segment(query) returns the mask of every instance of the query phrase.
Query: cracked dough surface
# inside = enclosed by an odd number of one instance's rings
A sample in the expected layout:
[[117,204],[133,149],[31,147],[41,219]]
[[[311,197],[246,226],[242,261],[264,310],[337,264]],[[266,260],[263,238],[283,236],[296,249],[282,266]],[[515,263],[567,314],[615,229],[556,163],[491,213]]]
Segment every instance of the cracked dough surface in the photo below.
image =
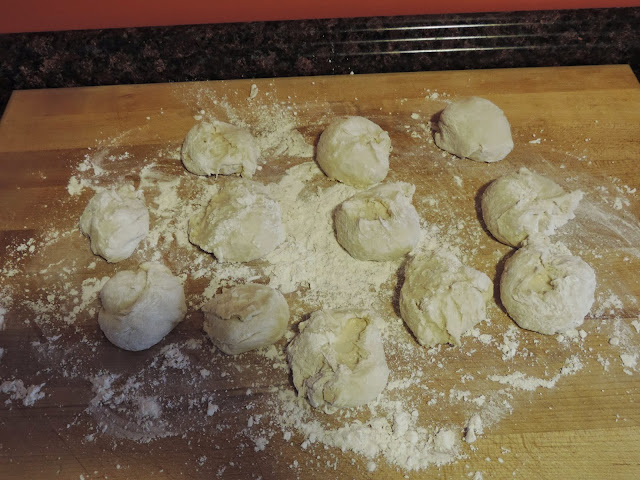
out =
[[545,334],[553,334],[579,327],[590,310],[593,303],[596,284],[596,278],[594,270],[580,258],[571,254],[567,247],[560,243],[551,243],[545,239],[540,239],[516,251],[506,262],[500,281],[500,298],[508,314],[520,327]]
[[138,351],[149,348],[164,338],[184,317],[187,310],[183,288],[179,279],[173,275],[169,269],[160,263],[147,262],[140,265],[137,271],[126,270],[118,272],[104,285],[100,293],[102,306],[98,316],[98,322],[106,337],[115,345],[125,350]]
[[373,312],[368,310],[352,309],[314,311],[306,322],[299,323],[300,333],[292,340],[287,350],[288,361],[293,374],[293,382],[299,396],[306,398],[313,407],[354,407],[374,401],[386,386],[389,373],[380,332],[376,324],[383,321]]
[[255,172],[260,154],[259,148],[255,139],[247,129],[216,120],[208,121],[202,121],[191,128],[186,136],[181,149],[181,159],[186,169],[192,173],[199,175],[223,175],[238,174],[244,177],[251,178]]
[[552,180],[529,170],[524,167],[517,171],[500,177],[492,182],[483,193],[481,199],[482,216],[487,228],[498,241],[511,246],[518,246],[528,237],[538,235],[551,235],[575,216],[574,212],[583,196],[581,191],[568,192]]
[[352,257],[361,260],[383,261],[396,259],[412,250],[420,238],[420,230],[419,217],[411,202],[415,186],[402,182],[380,184],[357,194],[343,202],[336,211],[335,218],[336,235],[339,243]]
[[401,316],[420,344],[427,347],[442,343],[460,344],[460,336],[486,318],[486,305],[493,293],[493,284],[487,275],[461,263],[452,253],[441,251],[417,255],[410,259],[405,268],[405,279],[401,290],[399,303]]
[[205,318],[203,327],[214,345],[225,353],[233,355],[271,345],[280,339],[285,333],[289,319],[289,307],[283,295],[278,291],[266,285],[254,284],[246,284],[234,287],[214,296],[203,308]]
[[90,238],[93,253],[101,256],[110,263],[115,263],[130,257],[139,244],[147,235],[149,231],[149,214],[144,199],[142,190],[136,191],[132,185],[125,185],[120,187],[104,190],[96,194],[89,202],[80,218],[79,225],[82,232]]

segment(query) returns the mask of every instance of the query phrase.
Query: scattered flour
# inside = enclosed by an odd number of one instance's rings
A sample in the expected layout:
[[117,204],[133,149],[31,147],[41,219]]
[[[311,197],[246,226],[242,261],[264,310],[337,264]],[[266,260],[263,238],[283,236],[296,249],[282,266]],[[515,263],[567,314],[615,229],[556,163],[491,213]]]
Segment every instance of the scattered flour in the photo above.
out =
[[637,353],[633,354],[621,354],[620,356],[623,366],[629,369],[635,369],[638,363],[638,360],[639,354]]
[[212,416],[219,410],[219,406],[210,402],[209,403],[207,407],[207,413],[206,411],[207,416]]
[[516,372],[506,375],[490,375],[488,378],[493,381],[501,384],[510,386],[514,388],[529,391],[533,391],[540,387],[549,389],[555,387],[556,383],[563,377],[569,375],[573,375],[583,368],[583,364],[578,357],[575,355],[568,358],[559,373],[548,379],[534,377],[528,376],[522,372]]
[[382,457],[389,463],[408,471],[424,469],[432,465],[441,465],[449,463],[459,457],[460,451],[459,439],[461,433],[445,428],[434,431],[419,425],[419,416],[417,411],[407,413],[398,402],[386,402],[378,406],[386,410],[386,414],[373,417],[368,421],[355,420],[334,428],[323,427],[312,415],[307,404],[296,396],[291,390],[279,390],[277,400],[270,405],[276,410],[278,423],[283,430],[291,428],[303,434],[304,439],[300,445],[305,450],[317,443],[327,446],[357,453],[368,459]]
[[157,397],[146,397],[142,396],[138,397],[136,402],[138,407],[137,415],[141,418],[145,418],[146,417],[156,419],[160,418],[162,411],[161,405],[158,402]]
[[45,384],[25,386],[22,380],[18,379],[17,380],[5,381],[0,385],[0,392],[10,395],[9,399],[5,401],[5,404],[9,403],[13,400],[20,400],[24,406],[33,406],[35,402],[45,397],[45,393],[40,390],[45,386]]
[[318,308],[371,307],[372,293],[380,292],[381,285],[390,280],[399,267],[399,262],[362,262],[351,257],[336,241],[333,228],[332,212],[336,206],[354,194],[358,190],[345,184],[336,183],[324,189],[319,187],[314,191],[305,188],[313,178],[322,175],[316,163],[308,162],[289,169],[281,181],[270,186],[272,195],[282,205],[283,221],[287,235],[283,244],[265,258],[271,264],[265,268],[265,274],[270,280],[270,285],[286,294],[302,288],[301,298],[306,302]]
[[502,353],[502,360],[504,361],[513,359],[518,352],[518,347],[520,343],[517,339],[521,331],[514,325],[509,325],[507,332],[503,334],[503,343],[498,347]]
[[467,422],[465,430],[465,441],[470,444],[475,442],[478,436],[484,434],[483,427],[483,423],[480,414],[473,414]]

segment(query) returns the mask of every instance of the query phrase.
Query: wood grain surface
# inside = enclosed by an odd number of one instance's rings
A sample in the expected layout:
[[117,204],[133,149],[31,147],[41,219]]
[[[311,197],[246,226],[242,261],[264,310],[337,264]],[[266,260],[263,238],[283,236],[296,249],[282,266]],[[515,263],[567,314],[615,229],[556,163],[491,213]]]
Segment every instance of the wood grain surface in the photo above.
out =
[[[26,386],[43,384],[44,397],[29,405],[0,391],[0,478],[6,479],[257,478],[485,478],[640,479],[640,367],[628,363],[640,350],[640,334],[632,323],[640,320],[640,200],[640,86],[628,66],[599,66],[247,80],[24,91],[14,92],[0,124],[0,307],[4,307],[4,329],[0,330],[0,383],[21,379]],[[264,112],[289,119],[311,146],[327,123],[338,115],[364,115],[389,131],[394,147],[388,179],[416,184],[415,205],[426,224],[440,227],[444,242],[456,237],[455,245],[469,263],[495,279],[511,249],[493,240],[483,227],[477,209],[478,195],[491,179],[524,166],[547,175],[569,189],[582,189],[586,194],[575,218],[556,237],[595,268],[598,279],[596,301],[577,338],[559,338],[517,330],[496,301],[490,309],[490,321],[477,327],[493,340],[485,344],[475,336],[463,338],[463,346],[421,350],[407,331],[403,338],[417,358],[404,356],[398,338],[386,346],[392,377],[398,382],[421,370],[424,380],[388,395],[407,395],[428,433],[444,426],[458,432],[462,457],[452,463],[409,472],[379,456],[372,458],[315,443],[305,448],[303,433],[293,430],[286,440],[276,424],[269,424],[273,385],[281,390],[293,389],[286,370],[271,368],[265,356],[251,352],[234,359],[212,351],[201,330],[202,315],[196,307],[208,283],[206,278],[187,278],[196,260],[215,273],[216,261],[194,247],[185,253],[169,241],[138,250],[131,258],[113,266],[92,254],[76,223],[93,191],[86,186],[96,174],[93,187],[143,181],[142,169],[159,171],[162,179],[182,177],[185,182],[227,182],[231,178],[198,179],[184,171],[175,153],[198,114],[247,123],[257,133],[268,126]],[[111,345],[99,330],[96,319],[99,302],[92,284],[150,258],[155,254],[183,277],[190,308],[186,319],[159,344],[144,352],[125,352]],[[487,97],[502,108],[511,123],[515,147],[506,160],[489,166],[443,154],[432,142],[428,122],[452,99],[472,95]],[[131,390],[158,399],[163,414],[154,422],[136,421],[131,402],[94,404],[97,393],[90,379],[109,374],[140,383]],[[467,399],[482,396],[503,402],[476,442],[469,446],[462,439],[465,421],[473,411],[490,414]],[[289,167],[313,159],[274,153],[254,178],[265,183],[278,182]],[[529,391],[491,381],[490,376],[518,373],[552,382]],[[158,367],[168,358],[164,347],[176,344],[189,361],[186,369]],[[255,448],[255,430],[246,426],[263,417],[265,432],[275,432],[264,449]],[[296,321],[315,308],[294,293],[287,295]],[[568,358],[579,358],[582,369],[561,375]],[[383,317],[394,318],[394,295],[388,296]],[[70,178],[84,180],[85,189],[72,196]],[[220,411],[207,417],[207,398],[213,398]],[[328,189],[334,183],[321,177],[313,188]],[[367,409],[354,410],[352,419],[369,418]],[[324,413],[310,412],[327,426],[332,422]],[[249,99],[252,83],[258,87],[258,96]],[[281,352],[287,343],[283,339],[275,346]],[[156,193],[144,191],[148,204]],[[100,158],[101,172],[92,168]]]

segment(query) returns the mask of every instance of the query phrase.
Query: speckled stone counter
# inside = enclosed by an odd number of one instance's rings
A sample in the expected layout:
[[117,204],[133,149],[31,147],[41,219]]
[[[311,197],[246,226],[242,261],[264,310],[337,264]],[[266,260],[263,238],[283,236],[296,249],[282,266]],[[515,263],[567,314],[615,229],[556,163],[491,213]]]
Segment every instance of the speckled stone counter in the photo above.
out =
[[638,77],[640,70],[640,7],[628,8],[399,17],[387,17],[224,24],[16,34],[0,35],[0,112],[4,109],[12,90],[21,89],[225,79],[360,73],[376,73],[436,70],[629,63]]

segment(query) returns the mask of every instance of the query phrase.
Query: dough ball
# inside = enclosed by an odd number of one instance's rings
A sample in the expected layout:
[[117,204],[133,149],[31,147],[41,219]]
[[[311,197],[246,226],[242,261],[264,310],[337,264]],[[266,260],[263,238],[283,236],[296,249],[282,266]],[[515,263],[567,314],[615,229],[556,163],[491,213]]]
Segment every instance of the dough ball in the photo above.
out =
[[183,164],[188,171],[198,175],[238,174],[249,179],[255,173],[260,152],[255,139],[248,130],[223,122],[214,120],[210,122],[204,121],[197,124],[188,132],[182,146],[181,155]]
[[496,162],[501,160],[509,154],[514,146],[511,134],[510,125],[502,110],[490,101],[479,97],[469,97],[449,104],[441,113],[435,135],[435,142],[438,147],[454,155],[482,162]]
[[461,263],[452,253],[442,251],[418,255],[410,259],[405,268],[405,279],[401,290],[399,303],[401,316],[413,333],[420,344],[427,347],[442,343],[460,344],[460,336],[481,321],[486,320],[486,305],[493,293],[493,284],[487,275]]
[[528,237],[539,234],[547,236],[552,234],[559,228],[575,217],[574,212],[583,196],[581,191],[568,192],[548,178],[530,171],[523,167],[519,171],[505,175],[493,181],[484,192],[481,199],[482,215],[487,228],[496,239],[505,244],[518,247]]
[[269,194],[265,186],[257,182],[246,180],[238,180],[228,184],[212,198],[205,210],[193,216],[189,222],[189,240],[208,252],[213,253],[219,262],[246,262],[263,257],[275,249],[285,238],[280,206]]
[[522,328],[545,334],[552,334],[579,327],[593,304],[596,285],[596,278],[593,269],[579,257],[573,256],[563,244],[552,244],[546,239],[539,239],[516,251],[506,262],[500,282],[500,294],[501,300],[510,317]]
[[307,321],[299,324],[300,332],[292,341],[287,349],[288,361],[293,374],[293,381],[299,396],[306,397],[313,407],[355,407],[375,400],[386,386],[389,374],[380,333],[376,324],[382,321],[376,314],[368,310],[350,309],[324,310],[314,312]]
[[396,259],[409,252],[418,242],[420,235],[419,217],[411,202],[415,187],[407,183],[399,182],[379,185],[357,194],[343,202],[337,209],[335,215],[336,236],[339,243],[352,257],[361,260],[383,261]]
[[125,350],[138,351],[149,348],[164,338],[184,317],[187,310],[183,288],[179,279],[173,275],[169,269],[160,263],[148,262],[140,265],[137,271],[120,271],[105,284],[100,293],[102,307],[98,316],[99,325],[107,338],[115,345]]
[[389,155],[391,151],[391,141],[387,132],[381,129],[378,125],[363,117],[353,116],[335,120],[322,132],[317,147],[317,162],[327,176],[346,184],[361,188],[370,186],[380,182],[386,177],[389,167]]
[[227,354],[233,355],[271,345],[280,339],[285,333],[289,319],[289,310],[287,302],[280,292],[268,286],[256,284],[246,284],[231,288],[216,296],[202,308],[205,316],[204,329],[215,346]]
[[135,191],[132,185],[127,185],[117,188],[108,189],[98,193],[90,200],[81,217],[79,223],[81,231],[90,238],[92,251],[112,263],[118,262],[131,256],[138,245],[146,236],[149,230],[149,215],[144,199],[142,191]]

